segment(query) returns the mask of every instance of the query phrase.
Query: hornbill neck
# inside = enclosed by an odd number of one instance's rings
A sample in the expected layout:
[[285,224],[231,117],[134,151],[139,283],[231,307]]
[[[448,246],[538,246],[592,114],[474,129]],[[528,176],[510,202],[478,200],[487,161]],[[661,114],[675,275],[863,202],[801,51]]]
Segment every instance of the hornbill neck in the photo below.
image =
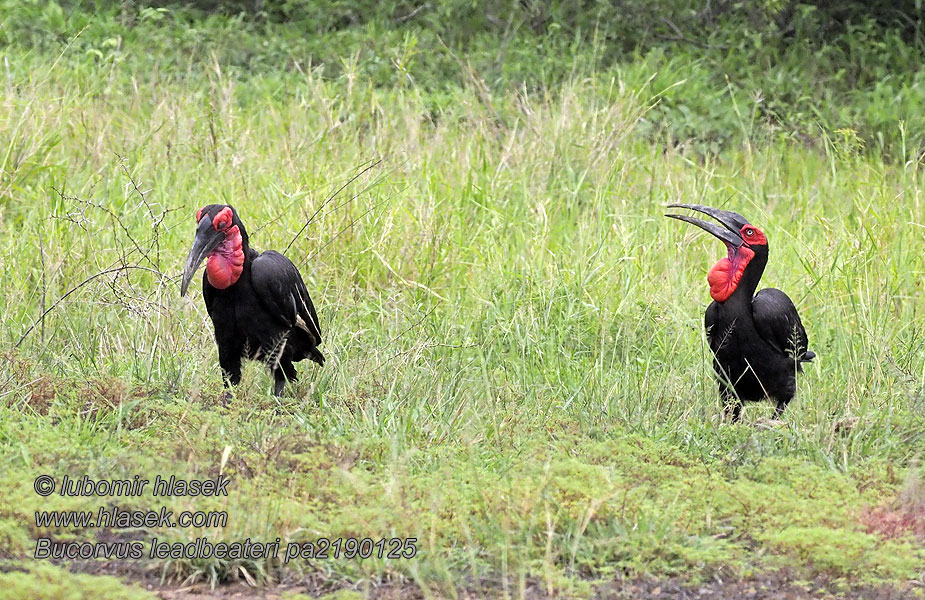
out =
[[236,222],[233,226],[228,229],[225,239],[210,253],[206,266],[207,280],[214,287],[218,289],[226,289],[236,284],[240,279],[243,273],[250,269],[250,263],[253,259],[249,245],[246,231],[240,222]]
[[754,246],[750,249],[755,253],[746,266],[736,288],[726,301],[726,303],[738,302],[750,304],[758,286],[768,261],[768,246]]

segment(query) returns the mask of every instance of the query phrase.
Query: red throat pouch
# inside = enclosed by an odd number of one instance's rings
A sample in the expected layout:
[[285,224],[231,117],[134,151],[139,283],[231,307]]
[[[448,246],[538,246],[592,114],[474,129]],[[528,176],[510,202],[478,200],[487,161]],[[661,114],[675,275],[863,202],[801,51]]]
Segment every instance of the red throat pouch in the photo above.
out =
[[730,257],[725,257],[716,262],[707,275],[711,297],[718,302],[725,302],[735,291],[747,265],[754,256],[754,252],[744,244],[736,251],[729,249]]
[[238,281],[243,270],[244,255],[241,235],[236,225],[227,230],[226,239],[209,255],[206,267],[208,282],[217,289],[226,289]]

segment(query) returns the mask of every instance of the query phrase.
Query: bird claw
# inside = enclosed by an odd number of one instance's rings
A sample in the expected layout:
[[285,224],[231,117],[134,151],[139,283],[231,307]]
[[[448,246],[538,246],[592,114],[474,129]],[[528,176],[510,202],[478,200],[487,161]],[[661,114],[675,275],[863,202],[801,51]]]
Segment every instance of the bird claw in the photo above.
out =
[[229,402],[233,396],[232,392],[229,390],[225,390],[220,396],[222,408],[227,408]]
[[784,427],[788,424],[784,421],[779,419],[767,418],[760,418],[756,420],[756,425],[763,428],[772,429]]

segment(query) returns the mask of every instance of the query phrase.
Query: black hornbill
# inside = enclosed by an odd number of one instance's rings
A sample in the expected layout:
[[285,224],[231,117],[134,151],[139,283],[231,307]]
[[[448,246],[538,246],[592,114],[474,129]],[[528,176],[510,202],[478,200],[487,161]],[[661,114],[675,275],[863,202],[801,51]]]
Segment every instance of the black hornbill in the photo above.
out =
[[203,279],[203,297],[214,327],[219,359],[225,385],[237,385],[241,377],[241,361],[243,357],[265,361],[275,376],[274,394],[280,396],[286,380],[293,381],[298,377],[293,363],[307,358],[323,366],[324,357],[317,347],[321,344],[321,334],[317,315],[299,271],[289,259],[275,251],[259,252],[249,246],[248,235],[234,208],[226,205],[207,205],[197,212],[197,232],[182,275],[181,296],[185,295],[195,271],[203,260],[208,257]]
[[802,363],[811,361],[816,354],[808,349],[808,338],[794,304],[786,294],[778,289],[768,288],[755,292],[768,260],[768,243],[765,234],[738,213],[697,205],[671,203],[668,207],[689,209],[712,216],[724,227],[696,218],[672,214],[666,216],[691,223],[709,232],[725,243],[729,255],[719,260],[709,271],[708,280],[713,301],[705,312],[705,326],[709,345],[714,355],[713,366],[727,415],[731,413],[733,423],[739,419],[743,401],[756,401],[768,398],[776,401],[775,418],[779,418],[796,392],[796,372],[802,372]]

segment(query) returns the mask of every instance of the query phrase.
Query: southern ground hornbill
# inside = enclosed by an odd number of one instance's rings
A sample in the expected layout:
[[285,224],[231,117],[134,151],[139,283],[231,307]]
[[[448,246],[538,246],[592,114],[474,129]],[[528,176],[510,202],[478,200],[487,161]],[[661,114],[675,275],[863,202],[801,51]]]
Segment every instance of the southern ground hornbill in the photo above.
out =
[[220,363],[225,385],[236,385],[240,382],[242,358],[265,361],[273,373],[275,381],[274,394],[281,395],[286,380],[293,381],[298,377],[293,363],[308,358],[320,365],[324,364],[324,357],[317,347],[322,343],[317,315],[299,271],[289,259],[275,251],[258,252],[249,246],[248,235],[234,208],[226,205],[208,205],[198,210],[196,235],[182,275],[181,296],[185,295],[195,271],[204,259],[208,258],[203,278],[203,295],[206,307],[213,322]]
[[734,423],[739,419],[743,401],[756,401],[768,398],[776,402],[775,418],[779,418],[796,392],[796,373],[802,371],[802,363],[811,361],[816,354],[808,349],[808,338],[794,304],[786,294],[778,289],[768,288],[755,292],[768,260],[768,242],[764,234],[738,213],[698,205],[672,204],[668,207],[690,209],[714,217],[723,227],[692,217],[672,214],[666,215],[698,226],[722,240],[728,249],[728,256],[719,260],[709,271],[708,280],[713,301],[705,312],[705,326],[709,345],[714,356],[713,365],[725,410]]

